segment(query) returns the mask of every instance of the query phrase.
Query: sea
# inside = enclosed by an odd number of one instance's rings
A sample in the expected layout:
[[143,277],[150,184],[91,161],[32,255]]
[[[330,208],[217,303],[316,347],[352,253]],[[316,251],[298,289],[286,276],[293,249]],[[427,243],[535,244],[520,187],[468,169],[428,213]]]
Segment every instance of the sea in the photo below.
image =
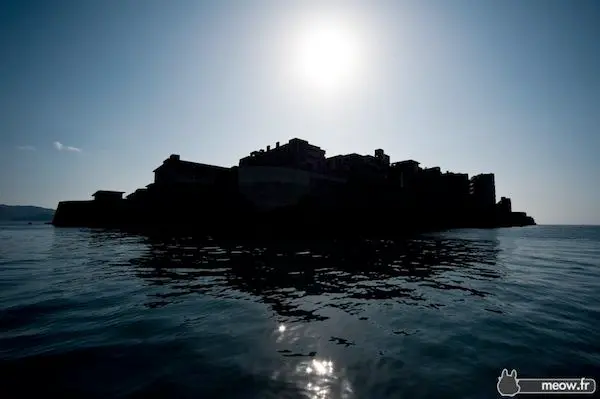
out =
[[600,226],[538,226],[487,230],[469,229],[432,233],[399,240],[258,240],[232,241],[136,235],[107,230],[60,228],[42,224],[0,224],[0,397],[5,398],[279,398],[498,398],[497,381],[503,369],[516,370],[519,378],[600,377]]

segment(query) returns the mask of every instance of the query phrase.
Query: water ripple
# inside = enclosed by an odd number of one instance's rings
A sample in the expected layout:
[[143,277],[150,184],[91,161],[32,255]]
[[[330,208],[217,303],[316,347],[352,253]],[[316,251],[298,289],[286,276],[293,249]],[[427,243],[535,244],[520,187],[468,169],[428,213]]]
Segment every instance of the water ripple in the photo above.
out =
[[25,396],[49,394],[80,397],[168,397],[297,398],[496,397],[495,380],[502,367],[517,368],[521,376],[591,375],[600,368],[600,334],[596,324],[600,317],[600,229],[588,228],[543,227],[490,230],[461,230],[425,235],[408,240],[324,241],[227,241],[138,236],[112,231],[81,229],[54,229],[48,226],[0,226],[0,306],[0,383],[9,388],[26,375],[39,375],[41,380],[29,387],[19,386]]

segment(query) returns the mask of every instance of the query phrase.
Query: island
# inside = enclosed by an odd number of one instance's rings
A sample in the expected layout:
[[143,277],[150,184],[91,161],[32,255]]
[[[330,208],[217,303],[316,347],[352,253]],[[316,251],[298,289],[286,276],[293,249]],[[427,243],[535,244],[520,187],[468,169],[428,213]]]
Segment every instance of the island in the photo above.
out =
[[182,160],[179,155],[173,154],[154,170],[154,181],[124,197],[125,191],[98,190],[89,201],[63,201],[59,203],[52,222],[56,227],[94,227],[179,232],[184,234],[293,236],[312,237],[327,235],[390,237],[408,233],[457,228],[491,228],[536,225],[534,219],[523,212],[513,212],[510,198],[502,197],[496,201],[495,176],[492,172],[470,176],[464,173],[443,172],[439,167],[422,168],[416,160],[405,160],[392,163],[383,149],[376,149],[373,155],[349,154],[326,157],[323,149],[299,138],[294,138],[283,144],[278,143],[253,152],[241,159],[237,166],[225,167]]

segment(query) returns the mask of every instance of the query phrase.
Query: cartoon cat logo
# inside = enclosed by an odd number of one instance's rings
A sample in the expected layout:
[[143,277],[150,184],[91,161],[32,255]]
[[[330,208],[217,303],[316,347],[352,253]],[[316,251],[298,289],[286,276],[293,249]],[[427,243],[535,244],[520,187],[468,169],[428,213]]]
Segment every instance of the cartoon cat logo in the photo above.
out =
[[509,375],[507,369],[503,369],[500,377],[498,377],[497,388],[498,391],[501,396],[513,397],[520,392],[520,387],[518,383],[517,374],[516,370],[513,369]]

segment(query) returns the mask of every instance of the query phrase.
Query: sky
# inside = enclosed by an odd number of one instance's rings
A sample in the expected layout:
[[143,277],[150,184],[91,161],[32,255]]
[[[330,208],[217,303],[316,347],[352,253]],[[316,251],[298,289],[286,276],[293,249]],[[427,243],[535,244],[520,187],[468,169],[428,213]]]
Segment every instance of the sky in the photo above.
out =
[[0,203],[34,205],[55,208],[60,200],[87,200],[98,189],[130,192],[153,181],[152,170],[173,152],[188,160],[230,167],[254,150],[298,136],[324,149],[328,156],[354,152],[368,154],[381,147],[396,161],[414,158],[424,166],[468,174],[495,172],[497,196],[511,196],[514,210],[526,211],[541,224],[600,224],[600,3],[594,0],[312,1],[202,1],[198,0],[4,1],[0,3]]

